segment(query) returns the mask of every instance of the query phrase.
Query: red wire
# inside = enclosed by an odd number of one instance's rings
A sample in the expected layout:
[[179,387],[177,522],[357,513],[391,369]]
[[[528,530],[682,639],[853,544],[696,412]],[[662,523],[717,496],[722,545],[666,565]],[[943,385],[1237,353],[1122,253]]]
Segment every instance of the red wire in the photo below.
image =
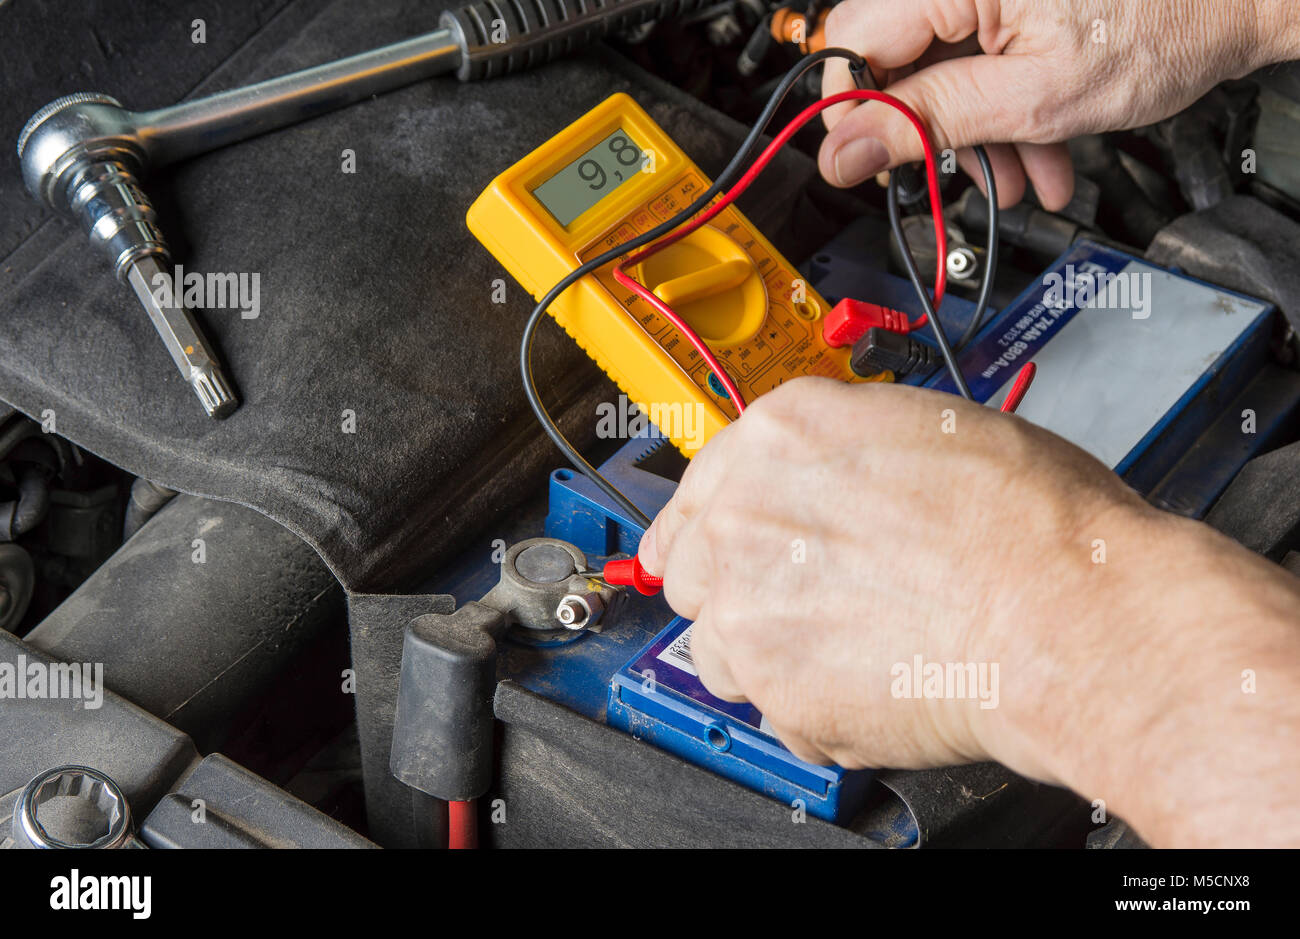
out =
[[[781,148],[810,120],[828,107],[850,100],[872,100],[887,104],[899,110],[913,125],[921,140],[927,171],[929,195],[936,237],[937,255],[934,289],[934,307],[939,307],[946,290],[946,268],[947,242],[933,146],[922,120],[908,105],[886,93],[869,90],[850,90],[821,100],[805,108],[773,139],[736,184],[716,202],[687,223],[618,264],[616,273],[646,258],[681,239],[708,222],[743,193],[754,181]],[[650,292],[632,278],[626,285],[642,296]],[[909,326],[913,330],[925,325],[927,317],[923,314]]]
[[1011,389],[1002,404],[1000,410],[1005,413],[1014,413],[1022,401],[1036,374],[1036,364],[1030,361],[1018,373]]
[[[781,148],[810,120],[828,107],[850,100],[871,100],[887,104],[901,112],[913,125],[921,140],[927,171],[929,195],[936,239],[937,257],[933,302],[936,309],[942,301],[946,288],[947,241],[933,147],[923,122],[911,108],[893,96],[872,90],[855,90],[839,93],[808,106],[774,138],[735,185],[719,199],[694,218],[658,241],[623,260],[614,267],[613,276],[618,283],[640,297],[678,329],[710,368],[736,407],[738,415],[744,411],[745,403],[737,387],[707,344],[674,310],[627,272],[626,268],[642,261],[700,228],[738,198],[754,181]],[[927,317],[923,312],[908,328],[913,331],[925,325]]]
[[448,802],[448,849],[472,849],[478,847],[476,808],[474,800]]
[[659,314],[665,318],[681,333],[704,360],[718,380],[735,406],[738,414],[744,414],[745,403],[737,386],[701,337],[687,324],[683,318],[651,291],[623,269],[623,264],[631,262],[627,261],[615,266],[613,273],[615,280],[651,305]]

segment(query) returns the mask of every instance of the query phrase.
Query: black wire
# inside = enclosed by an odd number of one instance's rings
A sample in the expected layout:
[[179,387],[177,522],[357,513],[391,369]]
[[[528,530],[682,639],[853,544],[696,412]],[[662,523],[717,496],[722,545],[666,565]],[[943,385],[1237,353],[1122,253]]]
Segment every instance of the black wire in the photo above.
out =
[[[906,168],[901,167],[890,173],[888,204],[891,228],[897,241],[911,281],[919,296],[923,308],[932,324],[946,364],[960,392],[968,399],[972,398],[920,276],[918,267],[902,228],[898,204],[898,192],[902,171]],[[971,321],[956,347],[959,351],[971,340],[980,327],[987,312],[994,286],[998,257],[998,235],[999,213],[996,184],[988,154],[982,146],[976,146],[974,150],[984,176],[988,198],[989,234],[986,251],[986,263],[980,291]],[[855,68],[852,73],[858,87],[880,91],[879,86],[868,68]],[[945,258],[938,263],[947,263]]]
[[[973,401],[973,397],[957,363],[953,350],[938,317],[930,296],[922,280],[916,260],[912,253],[902,226],[899,204],[899,175],[891,172],[889,182],[887,204],[890,226],[894,237],[898,242],[905,267],[937,340],[946,366],[962,396]],[[937,263],[946,263],[946,258],[939,258]]]
[[652,229],[585,262],[565,276],[539,301],[526,322],[520,345],[520,369],[526,398],[546,434],[571,463],[622,509],[634,521],[644,528],[649,528],[650,520],[635,504],[607,479],[568,441],[541,401],[532,373],[531,352],[535,332],[551,303],[571,285],[601,267],[673,230],[708,204],[743,168],[787,94],[809,69],[828,58],[845,58],[855,67],[861,69],[866,65],[861,56],[847,49],[827,48],[806,56],[794,65],[774,91],[755,124],[732,159],[707,190],[684,210]]
[[987,313],[995,280],[998,261],[999,229],[999,211],[996,181],[989,158],[983,147],[977,146],[974,150],[984,178],[988,210],[988,230],[983,277],[975,311],[970,322],[956,346],[960,352],[974,337],[980,328]]

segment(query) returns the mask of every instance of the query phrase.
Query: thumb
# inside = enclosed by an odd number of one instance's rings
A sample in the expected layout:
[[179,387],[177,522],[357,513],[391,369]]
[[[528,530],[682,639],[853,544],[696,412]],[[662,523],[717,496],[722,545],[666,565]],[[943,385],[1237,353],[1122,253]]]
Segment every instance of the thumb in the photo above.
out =
[[[1036,140],[1043,135],[1025,120],[1025,115],[1042,111],[1032,103],[1046,93],[1043,87],[1035,87],[1033,63],[1024,56],[976,55],[946,60],[920,70],[888,87],[887,92],[912,108],[924,123],[937,152],[988,143]],[[882,103],[868,101],[860,104],[837,121],[820,148],[819,167],[824,178],[840,187],[854,186],[884,170],[923,159],[924,151],[915,126],[898,110]]]

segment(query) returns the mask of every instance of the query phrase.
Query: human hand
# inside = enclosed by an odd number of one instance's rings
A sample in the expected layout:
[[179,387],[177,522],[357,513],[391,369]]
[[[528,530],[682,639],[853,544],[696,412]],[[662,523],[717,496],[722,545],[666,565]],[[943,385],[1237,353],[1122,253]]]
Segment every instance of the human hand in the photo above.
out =
[[[643,538],[638,554],[648,570],[665,578],[665,597],[679,614],[695,621],[691,648],[702,682],[720,698],[753,701],[793,753],[811,762],[911,768],[993,758],[1026,776],[1069,786],[1124,816],[1153,844],[1299,844],[1300,808],[1293,799],[1300,740],[1300,581],[1200,524],[1154,510],[1100,463],[1069,443],[1029,423],[937,392],[888,384],[853,385],[801,377],[757,399],[692,460],[675,495]],[[961,669],[970,681],[965,688],[899,689],[919,655],[924,666]],[[1268,691],[1245,695],[1240,685],[1246,667]]]
[[[1076,630],[1109,572],[1092,563],[1090,544],[1108,513],[1145,514],[1144,504],[1105,467],[1065,441],[1022,421],[934,392],[883,384],[852,386],[823,379],[799,379],[763,396],[693,459],[676,494],[644,537],[639,553],[646,568],[665,577],[666,597],[677,612],[696,622],[691,645],[703,681],[720,698],[753,700],[789,748],[804,759],[850,766],[917,767],[1003,756],[997,712],[1007,707],[1035,709],[1061,662],[1051,650],[1058,633]],[[896,665],[910,668],[916,655],[928,662],[997,665],[1001,700],[895,698]],[[1042,778],[1053,774],[1026,753],[1022,769]]]
[[[913,107],[925,120],[938,149],[954,148],[968,172],[976,166],[967,147],[987,144],[1003,207],[1020,202],[1028,178],[1043,205],[1052,211],[1066,206],[1073,192],[1073,171],[1063,141],[1081,134],[1131,128],[1164,119],[1188,106],[1220,81],[1241,76],[1261,66],[1300,55],[1300,23],[1287,0],[1139,0],[1106,3],[1071,0],[911,0],[845,0],[833,8],[826,23],[826,44],[862,53],[891,93]],[[829,131],[818,156],[822,175],[834,185],[852,186],[885,169],[922,158],[913,127],[891,109],[844,102],[823,112]],[[843,60],[830,60],[825,67],[822,93],[827,96],[856,87]]]

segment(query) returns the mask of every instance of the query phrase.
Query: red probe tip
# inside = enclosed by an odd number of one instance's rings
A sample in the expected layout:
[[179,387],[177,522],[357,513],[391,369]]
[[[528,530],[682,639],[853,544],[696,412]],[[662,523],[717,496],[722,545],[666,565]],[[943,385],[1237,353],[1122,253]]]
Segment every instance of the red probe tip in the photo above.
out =
[[1014,413],[1020,405],[1036,375],[1036,363],[1030,361],[1021,370],[1014,381],[1013,385],[1001,407],[1001,411],[1005,413]]
[[624,560],[608,561],[603,570],[603,578],[607,584],[622,586],[632,586],[643,595],[650,596],[662,589],[663,579],[644,571],[638,556]]

